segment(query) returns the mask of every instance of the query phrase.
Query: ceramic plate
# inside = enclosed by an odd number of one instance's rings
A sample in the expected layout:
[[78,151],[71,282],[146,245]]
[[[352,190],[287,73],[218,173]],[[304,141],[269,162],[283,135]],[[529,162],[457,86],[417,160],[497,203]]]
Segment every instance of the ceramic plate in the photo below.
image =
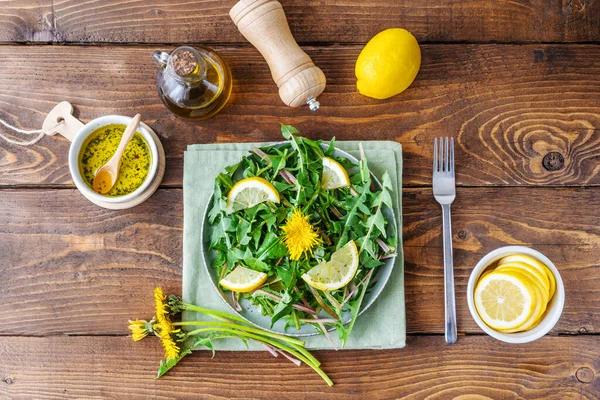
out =
[[[304,324],[299,331],[294,326],[289,326],[286,331],[285,326],[286,322],[282,319],[278,321],[271,328],[271,317],[262,315],[260,309],[255,306],[247,299],[241,299],[240,304],[242,312],[236,311],[233,304],[231,292],[224,293],[218,285],[219,278],[216,270],[210,266],[215,255],[213,251],[209,251],[210,236],[213,228],[208,221],[208,214],[212,206],[214,197],[211,197],[204,212],[203,221],[201,250],[206,270],[214,288],[233,313],[238,314],[249,322],[263,329],[292,336],[309,336],[319,334],[312,325]],[[385,260],[383,265],[379,266],[377,271],[371,280],[370,288],[365,295],[359,315],[369,308],[376,300],[381,293],[390,277],[396,258],[392,257]],[[393,227],[397,227],[396,218],[393,211],[386,206],[383,212],[388,224],[388,234],[393,234]],[[357,165],[359,160],[342,150],[335,148],[333,155],[337,157],[345,158]],[[372,178],[377,189],[381,189],[381,182],[371,173]],[[345,324],[350,321],[350,313],[346,312],[342,315]],[[327,314],[321,311],[320,318],[331,318]]]

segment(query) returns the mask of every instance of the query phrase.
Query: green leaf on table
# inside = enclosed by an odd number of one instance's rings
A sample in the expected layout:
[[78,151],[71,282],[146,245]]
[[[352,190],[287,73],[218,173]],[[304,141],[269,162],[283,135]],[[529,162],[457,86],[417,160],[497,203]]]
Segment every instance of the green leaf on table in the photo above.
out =
[[157,375],[155,379],[157,379],[162,376],[172,368],[182,359],[187,355],[191,353],[191,349],[187,348],[182,348],[180,353],[178,357],[173,359],[168,359],[160,361],[159,367]]

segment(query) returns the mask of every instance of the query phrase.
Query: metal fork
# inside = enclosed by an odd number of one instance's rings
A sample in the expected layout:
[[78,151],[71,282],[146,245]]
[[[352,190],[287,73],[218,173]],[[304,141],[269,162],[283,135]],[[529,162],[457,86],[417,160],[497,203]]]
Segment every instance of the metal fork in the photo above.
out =
[[435,199],[442,207],[443,223],[444,270],[445,308],[445,338],[447,343],[455,343],[457,339],[457,330],[456,317],[452,244],[451,221],[450,205],[454,201],[456,192],[455,187],[454,144],[453,138],[447,138],[434,139],[433,174],[433,191]]

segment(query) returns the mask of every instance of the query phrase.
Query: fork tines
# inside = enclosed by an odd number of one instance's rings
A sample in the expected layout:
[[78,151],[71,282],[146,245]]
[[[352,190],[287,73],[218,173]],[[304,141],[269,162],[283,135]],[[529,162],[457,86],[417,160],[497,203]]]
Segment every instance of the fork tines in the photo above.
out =
[[451,138],[445,137],[439,137],[439,143],[437,138],[434,139],[433,171],[440,173],[446,173],[454,175],[454,141],[452,136]]

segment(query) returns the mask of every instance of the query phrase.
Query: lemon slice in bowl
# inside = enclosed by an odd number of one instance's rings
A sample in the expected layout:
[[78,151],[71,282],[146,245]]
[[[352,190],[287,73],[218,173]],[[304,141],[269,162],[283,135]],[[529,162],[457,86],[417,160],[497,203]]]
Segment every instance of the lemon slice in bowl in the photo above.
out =
[[336,161],[332,159],[327,157],[323,157],[323,171],[322,178],[321,187],[326,190],[330,190],[339,188],[343,187],[347,187],[350,185],[350,181],[348,173],[342,165]]
[[267,280],[267,273],[257,271],[238,265],[236,268],[219,281],[219,285],[234,292],[240,292],[240,293],[253,291],[262,285]]
[[479,315],[486,324],[493,329],[504,330],[515,329],[528,322],[536,310],[536,304],[539,300],[534,285],[530,279],[521,274],[510,271],[495,271],[480,279],[475,290],[474,297],[475,306]]
[[550,299],[550,287],[548,279],[546,274],[537,270],[526,264],[518,262],[509,262],[511,263],[500,264],[496,269],[497,271],[501,271],[505,270],[510,271],[519,272],[523,274],[533,281],[540,289],[542,291],[543,299],[544,304],[547,304]]
[[330,261],[323,262],[309,270],[300,277],[309,285],[314,288],[325,291],[330,291],[339,289],[347,285],[354,277],[358,269],[359,261],[359,257],[358,250],[355,243],[352,240],[332,254]]
[[550,288],[550,298],[551,300],[556,289],[556,280],[554,275],[546,265],[534,258],[524,254],[515,254],[503,258],[499,263],[499,265],[512,262],[520,262],[529,265],[542,273],[546,274],[549,282]]
[[534,285],[533,287],[536,293],[537,300],[535,303],[535,309],[533,313],[529,319],[525,323],[520,326],[516,328],[510,329],[497,329],[504,333],[514,333],[524,331],[531,329],[536,326],[539,322],[539,320],[546,310],[546,303],[541,300],[544,295],[543,289],[538,286]]
[[232,187],[227,196],[226,211],[230,213],[244,209],[251,208],[261,203],[268,201],[279,203],[280,199],[279,193],[271,183],[260,177],[250,177],[239,181]]

